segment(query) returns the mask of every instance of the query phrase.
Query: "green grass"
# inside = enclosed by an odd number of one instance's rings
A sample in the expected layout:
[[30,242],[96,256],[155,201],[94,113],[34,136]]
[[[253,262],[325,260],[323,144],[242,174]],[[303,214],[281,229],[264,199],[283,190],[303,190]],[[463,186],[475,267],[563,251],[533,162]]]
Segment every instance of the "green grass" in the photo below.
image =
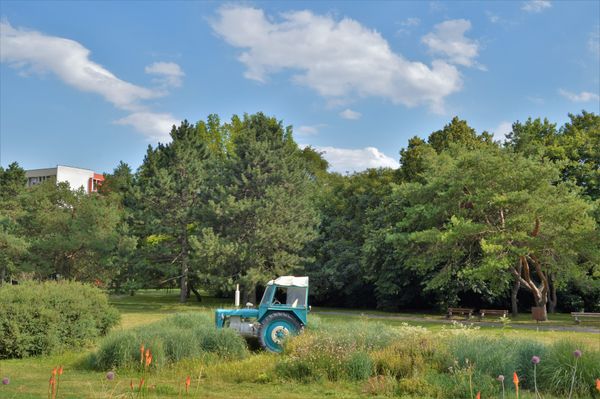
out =
[[[342,380],[333,382],[325,379],[304,383],[278,378],[275,370],[280,357],[259,351],[242,360],[216,361],[214,357],[208,356],[192,360],[186,359],[149,374],[146,382],[151,388],[146,397],[153,398],[186,397],[180,394],[186,376],[190,375],[192,380],[190,397],[199,398],[314,398],[318,397],[347,398],[369,397],[377,383],[371,382]],[[113,382],[106,380],[106,371],[95,371],[86,364],[90,354],[98,348],[93,346],[84,350],[51,356],[0,361],[0,378],[7,376],[12,380],[8,386],[0,385],[0,398],[46,398],[48,381],[53,366],[64,365],[64,373],[61,381],[60,398],[130,398],[129,384],[132,380],[137,385],[140,373],[134,370],[119,369]],[[111,303],[118,308],[122,316],[121,323],[115,330],[128,331],[161,320],[174,313],[181,312],[200,312],[212,317],[214,307],[231,307],[231,301],[206,298],[200,304],[192,297],[187,304],[178,304],[178,292],[146,290],[134,296],[111,297]],[[600,349],[600,337],[596,334],[577,332],[504,329],[496,328],[481,328],[478,334],[507,339],[533,339],[548,343],[564,340],[586,343],[590,347]],[[361,319],[360,310],[355,316],[349,317],[321,313],[318,318],[312,317],[316,324],[331,326],[344,326],[347,321]],[[422,321],[406,323],[410,325],[421,325],[432,331],[438,331],[448,327],[436,321],[438,315],[422,315]],[[366,324],[379,323],[393,327],[402,325],[404,321],[391,319],[363,319]],[[523,391],[520,397],[526,399],[535,397],[529,392]],[[560,315],[563,321],[568,324],[570,315]],[[420,398],[424,395],[414,394],[404,398]],[[418,382],[405,381],[407,385],[416,386]],[[534,323],[523,318],[519,323]],[[545,394],[543,398],[554,399],[549,395]]]

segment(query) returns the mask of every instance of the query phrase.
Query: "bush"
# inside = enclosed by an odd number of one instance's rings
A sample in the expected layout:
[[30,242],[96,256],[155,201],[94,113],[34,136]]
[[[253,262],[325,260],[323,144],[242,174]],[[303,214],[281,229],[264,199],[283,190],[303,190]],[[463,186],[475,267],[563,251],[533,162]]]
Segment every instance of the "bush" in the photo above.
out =
[[0,359],[15,358],[56,353],[68,348],[82,347],[91,343],[100,336],[105,335],[119,320],[119,312],[108,304],[107,296],[100,290],[94,287],[76,282],[63,281],[41,283],[29,282],[19,285],[5,285],[0,287]]
[[101,341],[99,349],[91,358],[91,366],[97,369],[104,370],[115,368],[134,368],[141,367],[140,346],[150,350],[153,356],[151,367],[158,368],[188,358],[199,358],[206,354],[217,354],[220,358],[229,359],[240,359],[246,356],[248,352],[245,340],[233,330],[227,329],[216,329],[211,318],[204,314],[193,313],[176,314],[161,321],[153,323],[124,332],[118,332],[111,334]]

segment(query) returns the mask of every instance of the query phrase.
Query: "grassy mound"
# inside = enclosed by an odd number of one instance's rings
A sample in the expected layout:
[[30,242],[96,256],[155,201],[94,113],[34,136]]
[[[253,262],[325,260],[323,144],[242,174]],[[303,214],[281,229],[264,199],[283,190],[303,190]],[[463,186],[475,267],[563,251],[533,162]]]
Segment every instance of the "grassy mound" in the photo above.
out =
[[19,285],[5,285],[0,287],[0,359],[52,354],[65,349],[81,347],[91,343],[100,336],[105,335],[111,327],[119,322],[119,312],[109,304],[107,297],[102,291],[94,287],[76,282],[63,281],[41,283],[29,282]]
[[179,313],[160,321],[130,330],[112,333],[101,341],[99,349],[91,358],[91,364],[95,369],[104,370],[116,368],[132,368],[143,367],[140,349],[142,345],[152,353],[151,368],[159,368],[186,358],[196,358],[208,354],[217,354],[220,358],[231,359],[240,359],[246,356],[248,352],[246,341],[234,331],[227,329],[216,330],[212,319],[208,315],[197,313]]

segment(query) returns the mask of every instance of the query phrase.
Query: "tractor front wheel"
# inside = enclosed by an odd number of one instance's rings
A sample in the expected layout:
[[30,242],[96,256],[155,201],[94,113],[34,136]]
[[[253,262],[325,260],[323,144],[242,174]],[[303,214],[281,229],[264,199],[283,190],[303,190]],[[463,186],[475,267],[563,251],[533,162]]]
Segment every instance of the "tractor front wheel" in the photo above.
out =
[[258,333],[259,340],[263,348],[272,352],[281,352],[283,349],[283,343],[285,339],[291,335],[295,335],[299,333],[302,327],[302,326],[295,317],[287,313],[279,312],[275,312],[266,316],[261,323]]

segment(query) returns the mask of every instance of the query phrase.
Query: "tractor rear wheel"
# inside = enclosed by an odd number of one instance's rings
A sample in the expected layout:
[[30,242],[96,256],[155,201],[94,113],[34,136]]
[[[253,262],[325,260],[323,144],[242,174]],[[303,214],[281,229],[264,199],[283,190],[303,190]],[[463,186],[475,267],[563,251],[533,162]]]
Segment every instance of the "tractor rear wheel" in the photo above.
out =
[[288,336],[297,334],[301,331],[302,327],[301,323],[293,316],[287,313],[281,312],[275,312],[266,316],[261,323],[258,333],[259,340],[262,347],[272,352],[281,352],[283,349],[283,342]]

